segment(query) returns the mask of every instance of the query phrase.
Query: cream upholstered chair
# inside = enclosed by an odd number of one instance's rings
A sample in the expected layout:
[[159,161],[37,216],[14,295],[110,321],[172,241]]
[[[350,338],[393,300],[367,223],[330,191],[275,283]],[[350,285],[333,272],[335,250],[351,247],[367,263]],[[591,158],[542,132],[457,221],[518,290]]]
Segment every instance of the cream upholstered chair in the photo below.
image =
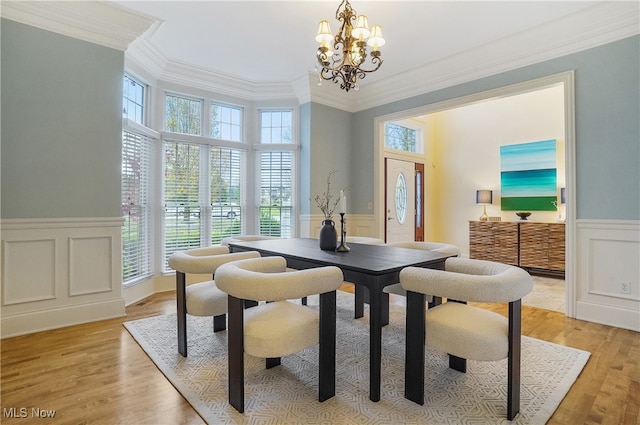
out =
[[[295,353],[305,348],[319,344],[319,401],[325,401],[335,395],[336,302],[336,291],[344,280],[340,268],[329,266],[296,271],[286,271],[286,260],[281,257],[265,257],[226,264],[219,268],[216,275],[218,287],[228,294],[229,316],[228,339],[229,351],[228,355],[229,403],[240,412],[244,412],[244,353],[266,359],[266,368],[281,365],[281,357]],[[314,294],[320,294],[319,312],[288,300],[309,296]],[[270,301],[247,310],[243,310],[243,300]]]
[[258,252],[229,253],[229,249],[224,246],[217,245],[209,247],[199,248],[177,252],[171,255],[168,261],[169,266],[176,271],[177,324],[178,328],[178,350],[181,355],[187,357],[187,339],[186,314],[197,316],[213,316],[213,322],[214,332],[226,329],[227,295],[217,288],[214,279],[186,286],[186,274],[211,274],[215,278],[215,273],[220,265],[237,260],[260,257]]
[[[421,241],[410,241],[406,242],[389,243],[388,246],[412,249],[418,249],[443,253],[458,257],[460,256],[460,251],[455,245],[437,242]],[[406,290],[402,287],[400,283],[390,285],[384,288],[385,292],[403,296],[406,296]],[[432,296],[428,298],[428,302],[433,303]]]
[[384,240],[377,238],[372,237],[356,236],[346,236],[346,238],[345,242],[350,243],[357,243],[375,245],[379,245],[384,244]]
[[230,242],[239,242],[244,241],[246,242],[273,239],[280,239],[280,237],[260,235],[237,235],[233,236],[227,237],[221,240],[220,244],[224,246],[228,246]]
[[[520,397],[521,324],[521,298],[532,290],[533,284],[531,276],[521,268],[494,262],[462,258],[448,258],[445,262],[445,270],[410,267],[403,269],[400,274],[401,285],[407,290],[405,391],[406,398],[422,405],[424,400],[425,333],[426,344],[449,354],[449,367],[466,373],[466,360],[495,361],[508,358],[507,417],[510,421],[519,413]],[[508,318],[482,308],[466,305],[466,301],[486,303],[508,303]],[[448,298],[447,302],[426,311],[426,321],[424,304],[425,294]]]

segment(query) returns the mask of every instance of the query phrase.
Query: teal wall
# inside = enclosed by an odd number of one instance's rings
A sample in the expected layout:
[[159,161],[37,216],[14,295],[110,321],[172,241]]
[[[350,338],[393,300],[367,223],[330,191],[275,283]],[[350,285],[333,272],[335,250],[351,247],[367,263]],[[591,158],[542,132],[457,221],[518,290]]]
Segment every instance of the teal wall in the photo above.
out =
[[[124,67],[123,52],[59,35],[3,19],[1,27],[1,184],[1,218],[120,217],[121,111],[122,76]],[[640,36],[634,37],[508,72],[406,99],[353,114],[312,102],[301,106],[300,212],[317,214],[321,211],[308,198],[326,190],[326,174],[338,169],[333,189],[348,188],[348,212],[368,214],[367,203],[373,200],[374,117],[431,104],[570,70],[575,70],[576,92],[576,180],[577,217],[584,219],[640,219]]]
[[[355,191],[350,182],[354,181],[351,175],[353,171],[353,163],[351,155],[351,114],[340,110],[316,103],[308,103],[301,106],[302,115],[301,126],[308,129],[303,128],[301,152],[301,168],[304,172],[301,178],[301,214],[322,214],[314,201],[309,202],[310,197],[327,192],[327,177],[330,172],[337,171],[331,181],[331,191],[336,197],[341,189],[345,189],[348,200],[348,207],[351,211],[349,199]],[[340,216],[334,215],[334,219]]]
[[123,52],[74,39],[7,20],[1,19],[1,36],[1,215],[3,219],[24,218],[120,217],[122,103],[122,79],[124,64]]
[[640,220],[640,36],[634,36],[626,39],[555,59],[463,84],[406,99],[352,114],[352,166],[357,172],[352,173],[350,184],[358,189],[353,198],[351,205],[355,213],[367,213],[367,204],[374,196],[373,154],[375,117],[444,101],[575,69],[576,187],[576,210],[578,219],[607,219]]

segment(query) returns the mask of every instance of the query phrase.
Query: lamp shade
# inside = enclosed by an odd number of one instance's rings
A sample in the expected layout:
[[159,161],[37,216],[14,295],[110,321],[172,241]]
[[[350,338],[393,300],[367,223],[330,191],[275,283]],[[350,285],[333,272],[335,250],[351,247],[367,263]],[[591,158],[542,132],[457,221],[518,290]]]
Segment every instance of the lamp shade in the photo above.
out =
[[492,190],[477,190],[476,193],[476,203],[479,204],[492,204]]
[[331,32],[329,21],[325,20],[321,20],[323,21],[320,21],[317,34],[315,38],[317,42],[330,42],[333,38],[333,36]]
[[366,39],[370,36],[370,31],[368,25],[368,18],[364,15],[358,15],[356,23],[356,27],[352,31],[352,36],[359,39]]
[[561,204],[565,204],[566,202],[566,187],[562,187],[561,190],[560,194],[561,200]]
[[385,40],[382,33],[382,27],[379,25],[374,25],[371,30],[371,34],[368,40],[367,39],[367,44],[375,49],[377,49],[385,44]]

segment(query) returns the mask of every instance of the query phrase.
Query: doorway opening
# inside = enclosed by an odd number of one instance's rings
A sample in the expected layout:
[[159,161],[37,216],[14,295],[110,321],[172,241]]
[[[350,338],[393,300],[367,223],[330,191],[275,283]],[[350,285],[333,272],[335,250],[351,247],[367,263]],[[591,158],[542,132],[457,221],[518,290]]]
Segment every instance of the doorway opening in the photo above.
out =
[[[499,153],[495,146],[555,138],[563,155],[558,164],[558,185],[566,188],[566,203],[556,212],[534,214],[539,221],[555,222],[559,214],[566,220],[565,277],[565,315],[575,317],[574,247],[575,221],[574,204],[575,164],[574,97],[573,71],[543,78],[379,117],[375,119],[375,138],[374,167],[377,167],[374,194],[374,204],[380,206],[375,212],[375,219],[379,234],[386,234],[387,219],[385,165],[389,155],[384,143],[384,124],[420,120],[426,122],[424,153],[420,162],[425,163],[424,179],[424,239],[452,243],[460,248],[464,256],[469,254],[468,220],[476,220],[482,211],[475,211],[475,191],[479,189],[494,189],[494,199],[500,199],[499,170]],[[555,108],[555,124],[547,125],[543,122],[535,129],[536,107],[523,106],[511,107],[498,115],[482,115],[491,109],[486,107],[493,102],[522,102],[529,97],[545,98],[548,93],[560,100],[541,104],[538,108]],[[428,122],[435,114],[444,114],[446,120],[463,113],[465,108],[475,110],[474,117],[463,125],[468,126],[466,134],[458,128],[443,130],[451,134],[432,133]],[[516,220],[511,212],[501,211],[499,205],[488,206],[489,215],[502,216],[502,220]],[[430,143],[430,138],[446,139],[452,145],[438,146]],[[487,171],[479,171],[483,161],[491,163]],[[481,130],[490,124],[501,131]],[[529,123],[521,126],[520,121]]]

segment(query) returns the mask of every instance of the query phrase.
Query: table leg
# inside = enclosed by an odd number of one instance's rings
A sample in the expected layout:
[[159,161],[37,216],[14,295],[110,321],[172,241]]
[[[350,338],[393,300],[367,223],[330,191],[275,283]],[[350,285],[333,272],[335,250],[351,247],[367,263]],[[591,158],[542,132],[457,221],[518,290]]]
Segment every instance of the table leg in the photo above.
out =
[[355,288],[354,290],[355,294],[354,318],[357,319],[363,317],[364,315],[365,291],[368,290],[363,286],[358,284],[354,284]]
[[425,295],[411,291],[407,291],[406,302],[406,324],[405,328],[406,336],[405,361],[405,398],[406,398],[420,405],[424,405],[424,393],[425,341]]
[[385,292],[382,292],[381,297],[381,326],[387,326],[389,323],[389,294]]
[[376,402],[380,400],[381,374],[381,357],[382,335],[382,291],[377,291],[373,289],[369,291],[370,305],[370,392],[370,400]]
[[230,295],[228,297],[228,315],[229,319],[227,337],[228,335],[228,373],[229,403],[240,413],[244,413],[244,352],[243,348],[244,340],[244,322],[243,311],[244,309],[243,300],[237,298]]
[[187,357],[187,339],[186,316],[186,278],[184,273],[176,271],[176,289],[177,311],[177,325],[178,351],[183,357]]

